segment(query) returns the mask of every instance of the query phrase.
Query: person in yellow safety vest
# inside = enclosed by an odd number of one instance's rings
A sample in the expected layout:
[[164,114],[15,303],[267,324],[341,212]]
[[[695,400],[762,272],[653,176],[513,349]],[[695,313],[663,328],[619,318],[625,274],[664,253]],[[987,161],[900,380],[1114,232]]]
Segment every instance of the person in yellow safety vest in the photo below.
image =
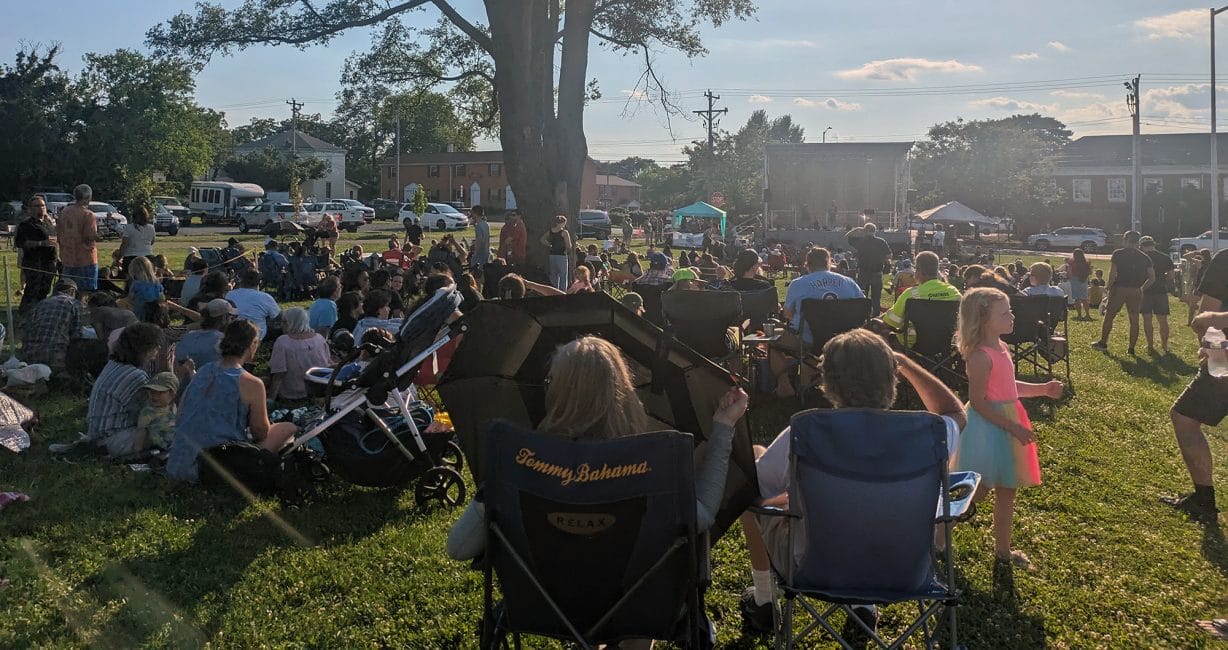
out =
[[916,298],[928,300],[959,301],[961,297],[960,291],[941,277],[939,270],[939,256],[933,252],[925,251],[917,255],[914,260],[915,274],[917,285],[905,291],[897,299],[892,308],[883,314],[883,322],[894,329],[899,330],[903,328],[906,302],[911,298]]

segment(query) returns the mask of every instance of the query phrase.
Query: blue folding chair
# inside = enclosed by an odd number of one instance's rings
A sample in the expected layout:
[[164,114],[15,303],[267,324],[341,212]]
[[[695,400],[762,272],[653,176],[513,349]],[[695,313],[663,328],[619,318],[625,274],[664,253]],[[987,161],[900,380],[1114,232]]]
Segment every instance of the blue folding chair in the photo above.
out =
[[[771,558],[785,599],[776,628],[776,648],[792,647],[820,627],[846,647],[851,647],[828,619],[840,610],[880,647],[897,648],[918,631],[923,632],[926,648],[935,645],[938,631],[937,617],[944,612],[949,620],[950,647],[958,645],[955,609],[960,593],[955,587],[950,536],[952,524],[972,516],[971,500],[980,479],[975,472],[948,473],[947,425],[943,419],[931,413],[866,409],[804,410],[791,420],[789,509],[755,508],[756,513],[787,517],[787,554]],[[897,639],[888,643],[854,614],[851,607],[909,602],[918,602],[918,616]],[[933,542],[936,523],[946,530],[945,577],[935,568]],[[798,604],[815,619],[798,634],[793,633],[793,611]],[[822,612],[807,597],[829,604]]]

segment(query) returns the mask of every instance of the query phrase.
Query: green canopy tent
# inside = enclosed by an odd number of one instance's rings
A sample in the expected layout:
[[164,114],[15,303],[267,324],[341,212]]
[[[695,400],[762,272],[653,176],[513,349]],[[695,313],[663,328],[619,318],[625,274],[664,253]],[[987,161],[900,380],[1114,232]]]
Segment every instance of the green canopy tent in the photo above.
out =
[[726,212],[705,202],[700,201],[673,211],[673,218],[675,227],[680,229],[684,219],[691,217],[705,219],[719,219],[719,225],[722,237],[725,235],[726,227]]

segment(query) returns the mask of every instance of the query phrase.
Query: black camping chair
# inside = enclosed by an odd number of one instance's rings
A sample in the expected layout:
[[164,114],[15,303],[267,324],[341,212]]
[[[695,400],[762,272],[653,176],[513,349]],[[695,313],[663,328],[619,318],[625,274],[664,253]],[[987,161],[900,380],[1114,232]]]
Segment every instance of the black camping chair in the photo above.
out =
[[804,299],[800,307],[802,322],[811,332],[811,343],[807,344],[799,332],[798,367],[798,395],[800,403],[804,405],[807,386],[801,379],[802,364],[809,364],[814,368],[825,344],[839,334],[865,326],[871,315],[871,300],[867,298],[833,300],[817,299]]
[[659,327],[663,327],[665,322],[662,307],[661,295],[671,286],[672,282],[659,285],[633,283],[632,290],[637,293],[643,298],[644,318]]
[[731,291],[672,290],[663,293],[661,297],[662,309],[670,330],[678,340],[719,364],[727,360],[739,351],[739,346],[731,340],[730,328],[740,325],[743,313],[740,293]]
[[[776,621],[776,648],[806,647],[802,639],[821,627],[844,647],[852,648],[829,619],[841,611],[849,623],[872,638],[874,648],[899,648],[915,633],[922,632],[925,647],[937,647],[938,617],[946,614],[950,647],[958,648],[955,608],[961,595],[955,584],[951,530],[953,523],[973,517],[972,497],[981,478],[974,472],[948,473],[948,438],[946,421],[932,413],[863,409],[815,410],[795,414],[790,423],[789,508],[754,508],[760,515],[785,517],[784,542],[770,559],[785,598],[780,617]],[[918,614],[897,640],[888,644],[853,613],[852,606],[916,602]],[[792,615],[798,606],[816,620],[795,635]],[[936,553],[933,545],[935,524],[945,528],[947,547]],[[942,557],[944,572],[937,569],[935,556]],[[821,611],[811,599],[828,603]]]
[[1063,296],[1012,296],[1010,300],[1015,319],[1014,330],[1001,338],[1010,346],[1016,367],[1027,366],[1035,374],[1052,378],[1054,369],[1064,362],[1066,379],[1069,386],[1070,374],[1070,361],[1066,333],[1068,321],[1068,310],[1067,299]]
[[748,320],[748,331],[757,331],[762,329],[764,322],[775,315],[779,309],[779,296],[777,290],[774,286],[761,290],[740,292],[744,317]]
[[[702,594],[708,579],[707,539],[697,531],[691,435],[674,432],[656,432],[597,442],[572,440],[536,433],[497,419],[490,424],[486,438],[489,452],[484,481],[487,533],[482,648],[500,647],[504,636],[513,634],[518,648],[521,633],[568,640],[585,649],[629,638],[653,638],[683,641],[689,649],[711,647]],[[504,600],[501,609],[494,606],[494,579],[497,575]]]
[[907,354],[949,386],[958,388],[967,384],[967,378],[962,361],[954,344],[954,336],[957,328],[959,301],[932,300],[912,298],[905,303],[902,336]]

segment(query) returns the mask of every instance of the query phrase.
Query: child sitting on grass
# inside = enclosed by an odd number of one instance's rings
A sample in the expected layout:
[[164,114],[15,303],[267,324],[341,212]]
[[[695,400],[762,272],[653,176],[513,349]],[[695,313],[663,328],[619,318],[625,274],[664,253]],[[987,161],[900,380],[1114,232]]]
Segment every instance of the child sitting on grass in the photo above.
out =
[[173,372],[161,372],[154,375],[142,388],[145,392],[146,403],[139,412],[133,448],[139,452],[154,450],[167,450],[174,436],[176,418],[174,405],[180,382]]

